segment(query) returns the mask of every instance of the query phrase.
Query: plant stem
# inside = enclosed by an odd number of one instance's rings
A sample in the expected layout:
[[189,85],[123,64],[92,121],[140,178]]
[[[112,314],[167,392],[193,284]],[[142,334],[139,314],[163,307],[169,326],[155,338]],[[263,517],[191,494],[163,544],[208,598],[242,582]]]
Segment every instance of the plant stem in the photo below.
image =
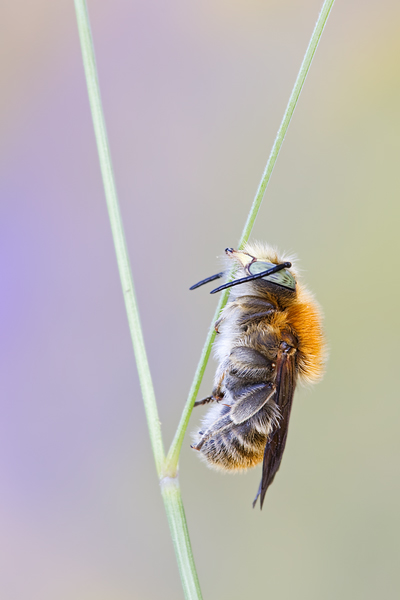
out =
[[75,0],[75,6],[89,98],[107,205],[125,304],[140,382],[154,457],[158,474],[161,475],[165,455],[163,445],[160,424],[153,386],[141,328],[132,275],[119,206],[102,106],[89,19],[85,0]]
[[180,489],[177,477],[174,478],[166,477],[160,481],[162,494],[169,524],[180,573],[183,590],[186,598],[202,600],[202,596],[193,557],[192,552],[184,509],[182,501]]
[[133,282],[112,167],[104,117],[102,107],[88,13],[85,0],[74,0],[87,85],[104,187],[121,282],[142,392],[152,447],[158,475],[161,480],[162,495],[166,511],[185,595],[188,600],[202,600],[199,583],[194,563],[184,511],[177,478],[163,478],[165,456],[156,401],[142,333]]
[[239,248],[243,248],[249,238],[274,167],[284,140],[292,117],[308,73],[316,50],[334,2],[334,0],[325,0],[320,13],[303,60],[291,94],[268,160],[244,227],[242,233],[239,244]]
[[[317,47],[334,2],[334,0],[325,0],[320,13],[297,77],[285,112],[272,148],[271,152],[242,232],[238,247],[243,248],[249,238],[274,167],[296,106]],[[228,299],[229,290],[225,290],[220,300],[207,337],[180,421],[174,438],[167,456],[167,472],[173,473],[177,472],[180,451],[190,417],[211,351],[211,347],[215,337],[214,324]]]

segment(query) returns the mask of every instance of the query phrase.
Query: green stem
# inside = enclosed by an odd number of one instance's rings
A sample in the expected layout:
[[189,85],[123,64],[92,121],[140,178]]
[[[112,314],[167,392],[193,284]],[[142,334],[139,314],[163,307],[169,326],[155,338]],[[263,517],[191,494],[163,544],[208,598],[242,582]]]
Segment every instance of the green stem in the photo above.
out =
[[154,457],[158,474],[161,475],[165,455],[163,446],[160,423],[150,371],[143,338],[129,259],[120,211],[118,200],[101,100],[93,45],[87,8],[85,0],[75,0],[75,6],[89,98],[104,188],[122,288],[140,382]]
[[180,573],[183,590],[186,598],[196,600],[201,600],[202,596],[193,557],[182,499],[179,484],[177,478],[164,477],[161,481],[161,489],[177,560]]
[[[335,0],[325,0],[320,13],[297,77],[285,112],[259,185],[238,245],[239,249],[244,247],[249,238],[274,167],[296,106],[315,53],[333,4]],[[205,370],[211,351],[211,347],[215,337],[214,324],[227,301],[229,291],[226,289],[220,300],[207,337],[181,418],[174,438],[167,456],[167,472],[173,474],[177,472],[180,451],[193,407]]]
[[291,120],[308,73],[315,53],[334,2],[334,0],[325,0],[320,13],[303,60],[279,129],[257,191],[239,242],[239,247],[242,248],[248,241],[274,167],[284,140]]
[[187,600],[201,600],[201,594],[190,543],[186,520],[177,479],[163,478],[165,458],[160,425],[154,391],[145,349],[129,260],[118,201],[102,107],[88,14],[85,0],[75,0],[75,6],[90,104],[107,204],[124,298],[146,413],[147,420],[157,472],[161,480],[162,494],[172,536],[183,587]]

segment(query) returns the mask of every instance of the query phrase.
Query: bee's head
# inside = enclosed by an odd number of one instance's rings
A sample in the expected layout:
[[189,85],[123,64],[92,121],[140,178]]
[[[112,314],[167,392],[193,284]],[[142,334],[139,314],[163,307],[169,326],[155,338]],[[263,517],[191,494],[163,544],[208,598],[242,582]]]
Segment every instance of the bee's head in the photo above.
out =
[[[235,279],[229,281],[223,285],[216,288],[210,292],[212,294],[231,287],[240,286],[242,291],[242,286],[250,284],[256,287],[254,289],[265,292],[266,290],[284,297],[293,298],[293,294],[296,295],[296,279],[290,269],[293,263],[279,259],[276,252],[272,249],[265,245],[256,243],[251,245],[247,244],[243,250],[237,251],[231,248],[226,248],[225,253],[238,264],[239,269],[235,274]],[[189,288],[192,290],[222,277],[230,271],[224,271],[211,276],[197,283]]]
[[253,281],[262,285],[266,282],[273,285],[272,287],[278,286],[292,292],[296,292],[296,280],[292,273],[288,270],[292,264],[288,262],[283,263],[277,256],[273,250],[265,246],[258,245],[252,246],[247,245],[244,249],[237,251],[231,248],[226,248],[225,252],[230,258],[234,259],[243,271],[238,277],[247,277],[254,276],[278,266],[282,267],[275,272],[266,275],[261,278]]

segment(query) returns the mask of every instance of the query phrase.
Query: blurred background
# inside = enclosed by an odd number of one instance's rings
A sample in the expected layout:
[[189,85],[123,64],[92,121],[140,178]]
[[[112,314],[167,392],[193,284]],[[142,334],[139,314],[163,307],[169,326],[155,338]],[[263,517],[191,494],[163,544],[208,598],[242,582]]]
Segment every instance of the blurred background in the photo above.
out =
[[[147,600],[183,597],[154,467],[109,226],[85,84],[73,1],[24,0],[2,5],[0,126],[1,170],[1,249],[0,596],[6,600]],[[353,0],[336,3],[317,52],[252,235],[298,256],[305,280],[323,307],[331,357],[323,383],[296,392],[289,437],[281,470],[267,495],[263,512],[250,508],[261,476],[259,468],[242,476],[223,476],[207,469],[190,447],[188,434],[181,455],[180,482],[204,598],[358,599],[399,598],[400,413],[398,353],[399,318],[400,67],[400,3],[395,0]],[[205,288],[189,293],[189,285],[218,271],[225,246],[236,246],[323,0],[169,1],[89,2],[105,114],[137,294],[166,447],[174,433],[217,301]],[[215,365],[210,361],[200,396],[210,393]],[[196,409],[189,430],[196,429],[203,409]]]

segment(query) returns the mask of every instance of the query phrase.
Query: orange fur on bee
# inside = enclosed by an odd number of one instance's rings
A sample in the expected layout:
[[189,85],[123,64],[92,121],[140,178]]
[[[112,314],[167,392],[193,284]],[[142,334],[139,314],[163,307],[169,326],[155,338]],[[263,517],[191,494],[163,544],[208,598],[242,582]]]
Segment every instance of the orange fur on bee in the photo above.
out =
[[[324,373],[327,356],[327,350],[322,327],[322,313],[319,305],[313,296],[298,279],[298,274],[293,263],[290,271],[294,274],[297,284],[295,297],[281,299],[278,295],[267,292],[263,294],[257,290],[258,295],[264,295],[266,299],[273,302],[276,306],[285,310],[275,313],[269,323],[275,326],[280,330],[289,328],[298,340],[299,345],[297,349],[298,375],[302,383],[313,383],[319,381]],[[259,242],[245,245],[244,251],[250,255],[278,264],[287,260],[295,261],[292,257],[279,256],[275,249]]]

